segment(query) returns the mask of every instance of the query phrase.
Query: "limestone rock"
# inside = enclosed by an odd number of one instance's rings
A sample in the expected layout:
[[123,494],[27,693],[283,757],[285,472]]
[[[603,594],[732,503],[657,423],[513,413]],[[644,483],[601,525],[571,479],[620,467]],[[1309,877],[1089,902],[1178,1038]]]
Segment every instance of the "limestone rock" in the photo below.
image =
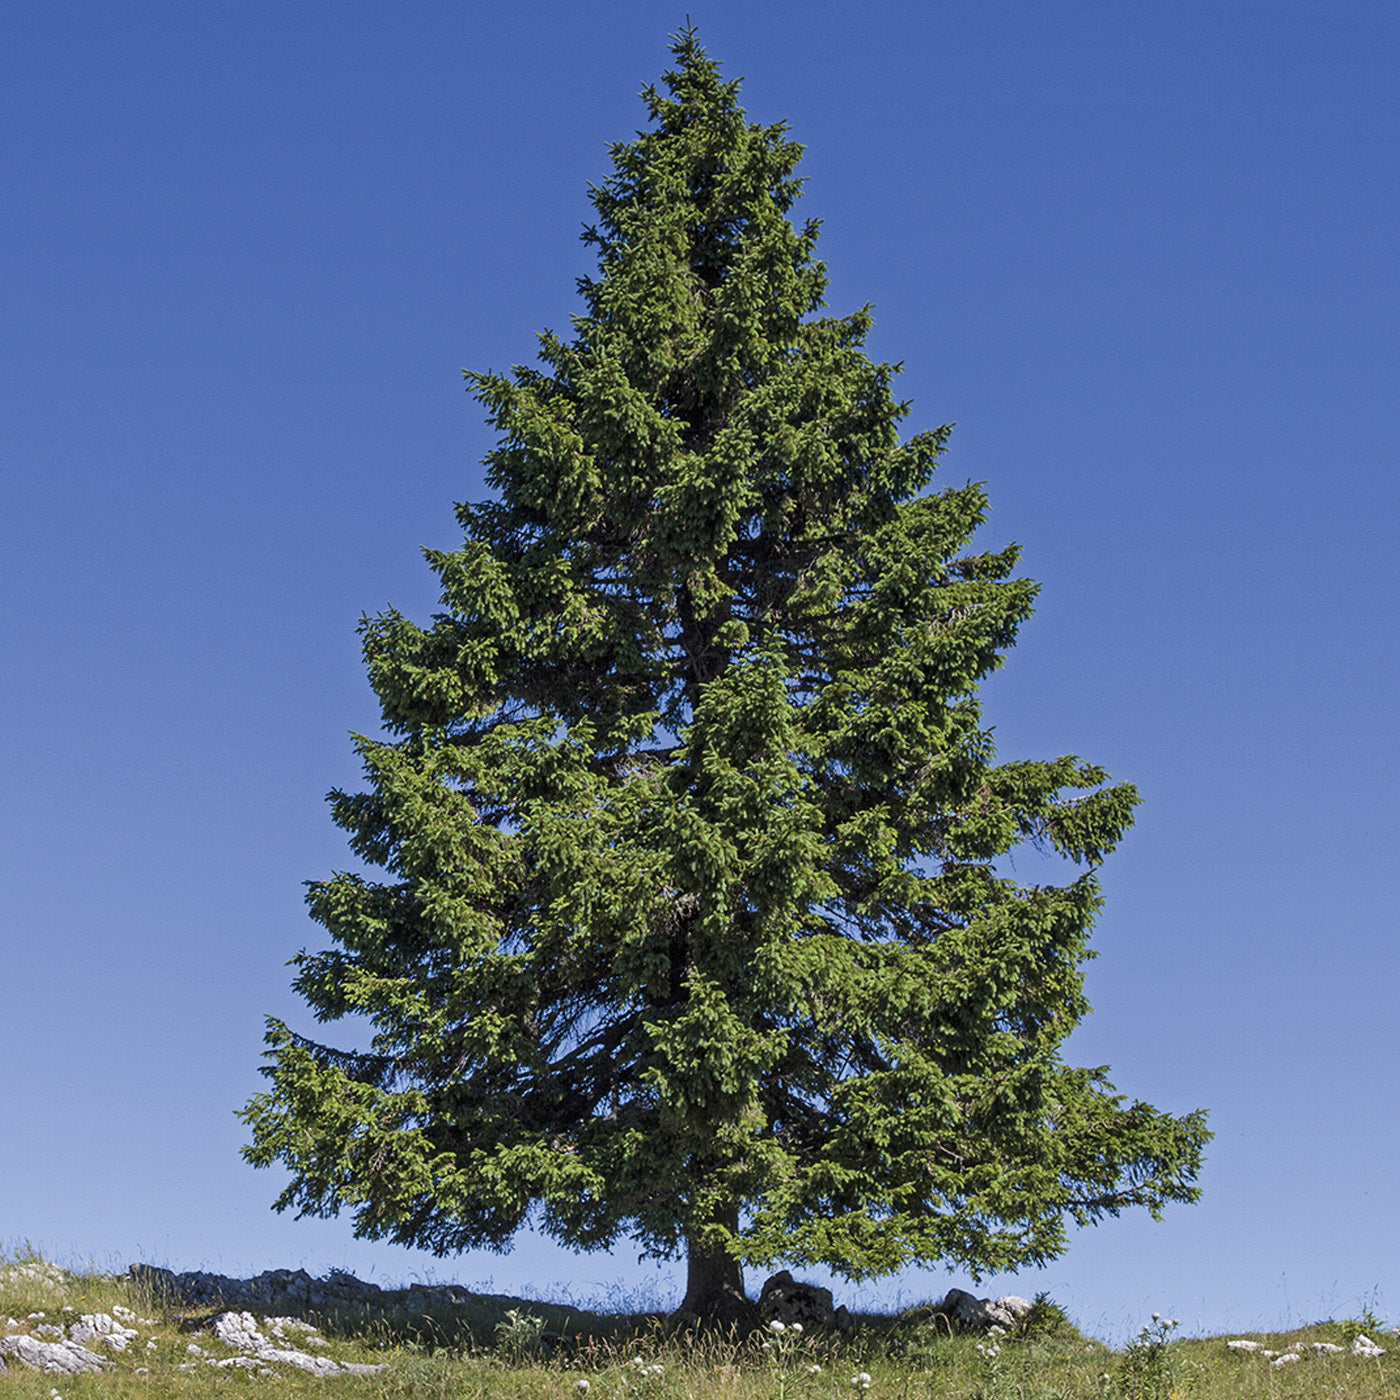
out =
[[72,1342],[84,1343],[99,1339],[113,1350],[125,1351],[132,1341],[137,1340],[139,1335],[134,1328],[125,1327],[111,1316],[104,1314],[80,1314],[78,1321],[70,1326],[68,1336]]
[[[214,1320],[213,1331],[218,1338],[243,1357],[268,1365],[287,1365],[317,1376],[331,1376],[343,1374],[372,1374],[385,1368],[381,1365],[365,1365],[354,1363],[338,1363],[326,1357],[315,1356],[292,1348],[274,1346],[269,1338],[260,1330],[256,1318],[249,1312],[236,1313],[229,1310]],[[317,1330],[297,1318],[267,1319],[270,1329],[275,1326],[277,1334],[284,1334],[288,1325],[311,1333]]]
[[45,1342],[28,1335],[20,1335],[0,1338],[0,1356],[13,1356],[31,1369],[53,1374],[75,1375],[99,1370],[111,1363],[107,1359],[72,1341]]

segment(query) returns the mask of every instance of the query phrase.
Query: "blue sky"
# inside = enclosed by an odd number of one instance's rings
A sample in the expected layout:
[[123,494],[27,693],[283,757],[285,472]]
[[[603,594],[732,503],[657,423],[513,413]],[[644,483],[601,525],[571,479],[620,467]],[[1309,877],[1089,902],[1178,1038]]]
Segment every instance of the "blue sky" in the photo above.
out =
[[[354,624],[389,603],[421,619],[436,602],[419,547],[455,544],[452,501],[480,497],[489,432],[459,372],[531,360],[536,330],[566,327],[589,256],[577,236],[610,141],[629,139],[685,11],[650,3],[51,3],[0,14],[0,320],[3,642],[0,682],[0,1242],[110,1266],[143,1259],[180,1268],[344,1267],[386,1283],[422,1276],[590,1298],[619,1288],[673,1303],[680,1271],[618,1254],[578,1257],[525,1237],[511,1254],[441,1259],[352,1239],[349,1225],[273,1215],[278,1178],[243,1165],[235,1111],[255,1091],[265,1014],[307,1025],[284,962],[321,934],[303,912],[301,883],[350,862],[321,795],[358,777],[347,733],[376,725]],[[1018,541],[1042,592],[1037,616],[983,698],[1005,759],[1079,752],[1143,791],[1138,826],[1109,864],[1088,989],[1096,1010],[1070,1042],[1072,1060],[1110,1066],[1120,1090],[1176,1112],[1209,1107],[1215,1132],[1198,1206],[1101,1224],[1044,1271],[988,1282],[992,1292],[1050,1290],[1087,1329],[1121,1337],[1158,1310],[1199,1331],[1274,1325],[1372,1309],[1400,1321],[1400,1098],[1393,1027],[1400,977],[1395,908],[1400,257],[1400,10],[1386,2],[807,3],[689,0],[689,13],[757,121],[787,120],[808,149],[801,216],[820,216],[834,312],[874,303],[873,354],[903,363],[910,431],[956,420],[944,481],[985,480],[994,506],[984,542]],[[909,1301],[968,1280],[936,1271],[888,1280],[864,1295]]]

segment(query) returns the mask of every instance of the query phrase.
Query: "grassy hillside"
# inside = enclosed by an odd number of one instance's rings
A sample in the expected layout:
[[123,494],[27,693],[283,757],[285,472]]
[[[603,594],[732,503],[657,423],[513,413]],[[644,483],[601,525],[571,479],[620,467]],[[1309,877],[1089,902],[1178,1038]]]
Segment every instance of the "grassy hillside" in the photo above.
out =
[[[1260,1351],[1231,1350],[1227,1338],[1177,1339],[1169,1319],[1149,1321],[1136,1341],[1118,1352],[1081,1335],[1054,1304],[1042,1298],[1019,1335],[988,1338],[935,1332],[926,1306],[894,1316],[860,1316],[849,1333],[838,1337],[769,1330],[745,1339],[671,1335],[661,1317],[599,1314],[529,1301],[494,1298],[426,1311],[408,1306],[408,1294],[387,1294],[381,1307],[321,1312],[283,1308],[281,1322],[253,1319],[273,1351],[244,1360],[212,1330],[220,1309],[156,1297],[125,1276],[61,1269],[28,1254],[0,1261],[0,1339],[24,1337],[57,1345],[81,1328],[88,1335],[104,1316],[122,1330],[117,1342],[89,1336],[83,1345],[109,1362],[98,1373],[71,1375],[36,1372],[11,1355],[0,1381],[2,1400],[106,1400],[318,1393],[328,1396],[461,1400],[490,1396],[515,1400],[789,1400],[920,1400],[1168,1400],[1172,1397],[1315,1397],[1324,1400],[1393,1400],[1400,1392],[1400,1335],[1382,1332],[1373,1318],[1323,1322],[1287,1333],[1248,1334]],[[317,1375],[268,1357],[295,1351],[336,1364],[383,1367],[368,1374]],[[1381,1356],[1355,1356],[1352,1346],[1361,1332],[1387,1351]]]

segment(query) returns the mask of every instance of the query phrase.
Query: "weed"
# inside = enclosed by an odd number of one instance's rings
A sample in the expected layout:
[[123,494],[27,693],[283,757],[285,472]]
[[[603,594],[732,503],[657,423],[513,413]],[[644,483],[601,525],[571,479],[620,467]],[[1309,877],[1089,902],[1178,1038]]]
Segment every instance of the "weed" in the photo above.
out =
[[1118,1384],[1123,1400],[1170,1400],[1177,1380],[1176,1358],[1172,1350],[1171,1332],[1179,1326],[1179,1320],[1162,1318],[1160,1314],[1153,1314],[1151,1323],[1144,1326],[1127,1348],[1120,1367]]
[[1061,1306],[1053,1301],[1047,1292],[1042,1291],[1035,1295],[1030,1309],[1021,1319],[1017,1329],[1017,1335],[1029,1340],[1060,1340],[1071,1341],[1082,1340],[1082,1335]]
[[525,1313],[517,1309],[510,1309],[496,1326],[495,1331],[497,1355],[508,1364],[519,1365],[538,1356],[541,1348],[541,1339],[545,1326],[545,1320],[541,1317]]

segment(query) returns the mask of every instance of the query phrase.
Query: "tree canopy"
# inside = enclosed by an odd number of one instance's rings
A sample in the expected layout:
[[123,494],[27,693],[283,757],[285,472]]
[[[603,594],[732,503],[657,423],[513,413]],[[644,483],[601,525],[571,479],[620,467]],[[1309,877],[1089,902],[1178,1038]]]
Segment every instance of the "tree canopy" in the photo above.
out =
[[[999,763],[976,696],[1030,614],[1037,586],[1016,576],[1017,550],[972,547],[988,506],[980,484],[930,488],[948,428],[901,436],[894,367],[866,356],[869,310],[826,316],[816,222],[792,223],[800,150],[785,128],[748,123],[737,90],[686,30],[662,87],[643,90],[650,127],[611,151],[612,171],[592,192],[597,274],[583,280],[571,338],[541,334],[538,366],[466,376],[499,435],[487,462],[491,499],[458,507],[462,547],[425,553],[441,584],[441,611],[424,627],[391,610],[363,623],[364,657],[383,712],[383,733],[357,738],[367,790],[331,794],[332,813],[368,873],[344,871],[309,886],[310,909],[332,946],[298,955],[295,986],[320,1021],[365,1016],[374,1032],[364,1049],[338,1049],[269,1021],[268,1090],[248,1103],[249,1161],[291,1171],[277,1207],[353,1215],[356,1231],[444,1253],[505,1244],[528,1223],[583,1251],[633,1238],[648,1255],[689,1259],[687,1310],[722,1317],[742,1309],[742,1266],[821,1263],[850,1278],[920,1262],[959,1263],[977,1273],[1047,1260],[1065,1248],[1067,1224],[1193,1198],[1206,1132],[1202,1113],[1175,1117],[1117,1095],[1102,1069],[1067,1066],[1060,1047],[1087,1010],[1081,973],[1100,894],[1094,870],[1130,825],[1137,793],[1076,756]],[[1025,842],[1062,855],[1070,868],[1061,885],[1017,883],[1003,857]]]

